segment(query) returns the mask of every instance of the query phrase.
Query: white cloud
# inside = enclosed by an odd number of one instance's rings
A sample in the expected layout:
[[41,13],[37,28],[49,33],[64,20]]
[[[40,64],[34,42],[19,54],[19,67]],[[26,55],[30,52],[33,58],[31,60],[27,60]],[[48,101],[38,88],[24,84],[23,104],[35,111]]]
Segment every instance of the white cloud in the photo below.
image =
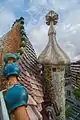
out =
[[[66,16],[66,18],[65,18],[63,23],[59,22],[56,26],[57,38],[58,42],[60,45],[69,56],[71,59],[77,55],[77,51],[78,51],[80,47],[79,47],[80,29],[80,19],[79,15],[80,13],[80,9],[76,9],[73,11],[69,12]],[[38,21],[40,22],[36,25],[36,26],[32,24],[30,23],[32,22],[29,22],[26,30],[28,32],[31,39],[33,45],[36,49],[37,53],[40,53],[42,49],[46,46],[47,41],[45,40],[48,40],[48,33],[47,35],[48,31],[47,27],[46,25],[44,20],[43,22],[43,17],[45,18],[45,16],[44,16],[40,18],[42,19]],[[74,16],[75,14],[75,18]]]
[[16,7],[20,7],[24,5],[24,0],[7,0],[6,2],[6,6],[5,4],[6,8],[8,6],[10,6],[10,9],[12,6],[12,8]]
[[[42,49],[43,49],[47,42],[46,40],[48,40],[48,36],[47,34],[48,30],[45,24],[44,17],[45,19],[45,15],[48,11],[48,9],[52,8],[58,12],[60,17],[60,19],[64,18],[61,22],[61,20],[59,20],[59,22],[56,26],[57,38],[58,42],[60,45],[64,50],[70,57],[71,59],[79,54],[80,46],[79,47],[80,39],[79,41],[80,35],[80,15],[79,17],[80,12],[80,8],[78,4],[78,0],[53,0],[55,1],[51,0],[45,0],[45,3],[43,0],[44,9],[42,13],[43,6],[41,9],[40,6],[42,4],[40,4],[42,0],[40,1],[36,1],[38,2],[32,1],[31,0],[31,5],[29,9],[28,8],[29,15],[30,13],[32,17],[28,24],[28,27],[27,25],[26,30],[29,35],[31,39],[31,41],[33,45],[36,49],[37,53],[40,53]],[[41,13],[39,17],[40,17],[39,21],[34,26],[34,22],[35,24],[37,20],[35,18],[35,13],[37,16],[40,12]],[[44,28],[43,30],[43,26],[45,26]],[[60,12],[61,9],[61,14]],[[46,35],[45,33],[46,30]],[[66,17],[63,17],[64,16]]]
[[[70,57],[72,60],[74,56],[75,57],[79,55],[80,55],[80,51],[79,53],[80,49],[80,15],[79,17],[80,12],[80,8],[77,8],[71,11],[68,12],[70,13],[66,13],[66,16],[63,22],[61,24],[61,22],[58,24],[56,29],[57,33],[57,37],[58,41],[62,47],[67,53]],[[69,40],[69,44],[68,42]]]
[[30,5],[32,6],[43,5],[47,5],[47,0],[36,0],[38,1],[34,0],[30,0]]
[[[73,36],[74,31],[76,31],[80,30],[80,18],[79,13],[80,15],[80,9],[76,9],[71,11],[66,15],[66,17],[63,22],[64,23],[60,23],[57,25],[57,29],[58,33],[61,33],[59,35],[63,37],[66,36],[64,37],[71,35],[72,34]],[[63,33],[63,34],[62,35],[62,33]]]
[[51,6],[53,6],[56,11],[59,11],[61,9],[62,10],[71,9],[77,5],[78,0],[48,0],[48,2],[49,2]]
[[16,19],[14,14],[12,14],[14,13],[10,11],[5,9],[6,10],[1,11],[0,14],[0,35],[6,34],[4,33],[7,32],[9,30],[10,30],[11,25],[14,23],[15,19]]
[[[29,34],[29,37],[31,42],[35,49],[37,53],[38,56],[45,47],[48,42],[48,26],[47,26],[43,24],[44,25],[34,27],[33,25],[32,29],[32,31],[30,27],[31,32],[29,31],[27,31],[27,29],[30,30],[28,29],[29,25],[26,30],[26,32],[30,33]],[[64,39],[65,42],[64,43],[60,43],[63,41],[62,39],[61,42],[60,41],[59,39],[58,42],[62,48],[62,50],[63,48],[65,52],[66,52],[72,61],[73,57],[75,57],[76,49],[76,47],[71,41],[67,40],[65,41]]]
[[[40,52],[44,49],[45,46],[45,47],[48,41],[48,36],[47,33],[48,33],[48,27],[46,25],[41,25],[39,26],[38,24],[36,27],[34,26],[33,27],[29,28],[29,26],[26,27],[27,29],[26,29],[26,33],[30,33],[28,34],[31,42],[33,44],[34,48],[39,56]],[[31,31],[27,31],[28,30],[30,29]],[[33,29],[31,30],[31,28]],[[29,29],[28,29],[29,28]]]
[[76,61],[80,60],[80,55],[76,56],[72,59],[72,62],[76,62]]
[[66,52],[72,61],[73,57],[74,58],[76,51],[76,46],[72,43],[70,42],[72,41],[65,41],[63,45],[63,48]]

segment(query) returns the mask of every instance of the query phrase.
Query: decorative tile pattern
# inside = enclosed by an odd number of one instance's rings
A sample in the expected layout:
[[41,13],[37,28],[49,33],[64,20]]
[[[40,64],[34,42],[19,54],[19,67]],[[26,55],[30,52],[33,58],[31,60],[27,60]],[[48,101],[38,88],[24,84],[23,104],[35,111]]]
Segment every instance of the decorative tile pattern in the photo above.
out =
[[[19,52],[20,54],[23,53],[20,58],[18,62],[17,62],[20,66],[21,72],[19,77],[20,79],[20,83],[24,85],[29,92],[29,106],[28,113],[30,110],[33,111],[33,114],[35,114],[36,120],[40,119],[41,120],[42,120],[42,115],[40,113],[41,109],[42,111],[42,107],[41,105],[43,101],[43,92],[40,73],[39,71],[40,71],[38,64],[39,64],[37,60],[37,57],[33,48],[33,47],[25,33],[23,23],[23,21],[20,21],[24,19],[22,18],[20,18],[20,20],[17,20],[13,25],[10,31],[7,33],[2,37],[3,41],[3,49],[1,49],[0,55],[0,59],[1,61],[0,62],[2,66],[2,59],[4,54],[8,52],[9,53],[14,53]],[[5,85],[5,80],[3,76],[2,75],[0,82],[1,80],[1,85],[2,89],[8,88],[7,87],[7,82]],[[26,46],[25,47],[24,50],[21,46],[22,45]],[[30,120],[34,120],[32,119],[34,117],[32,114],[32,118]],[[3,72],[0,69],[1,73]],[[21,50],[23,49],[23,51]],[[23,44],[24,43],[26,44]],[[7,49],[4,49],[5,48]]]

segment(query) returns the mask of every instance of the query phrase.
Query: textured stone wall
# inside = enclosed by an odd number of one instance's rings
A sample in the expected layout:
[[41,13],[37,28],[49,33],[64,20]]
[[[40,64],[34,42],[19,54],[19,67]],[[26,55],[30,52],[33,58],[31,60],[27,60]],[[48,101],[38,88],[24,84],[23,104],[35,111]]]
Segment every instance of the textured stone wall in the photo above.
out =
[[51,65],[53,66],[46,65],[48,66],[44,66],[44,73],[45,81],[44,82],[45,86],[44,84],[45,88],[45,91],[46,95],[50,98],[51,102],[51,104],[54,104],[54,109],[58,120],[65,120],[65,93],[64,84],[65,86],[64,75],[65,71],[64,66],[55,66]]
[[47,98],[51,100],[51,103],[53,103],[53,98],[55,101],[54,90],[53,86],[51,82],[52,81],[51,68],[50,66],[44,66],[44,78],[45,78],[44,82],[45,90],[45,94],[47,97]]
[[60,115],[58,116],[58,120],[65,120],[65,91],[64,87],[65,83],[64,78],[64,72],[65,74],[64,67],[62,66],[58,66],[60,67],[56,67],[56,71],[54,72],[52,69],[52,83],[54,88],[55,98],[58,108],[59,112],[60,110]]

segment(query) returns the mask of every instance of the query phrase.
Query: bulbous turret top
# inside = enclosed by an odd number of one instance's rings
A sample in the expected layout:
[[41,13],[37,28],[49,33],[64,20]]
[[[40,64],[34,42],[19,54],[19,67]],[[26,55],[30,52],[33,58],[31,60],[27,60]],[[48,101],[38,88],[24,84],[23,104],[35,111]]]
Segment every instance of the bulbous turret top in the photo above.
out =
[[46,24],[49,25],[50,25],[48,33],[49,39],[48,43],[45,49],[43,50],[38,59],[40,63],[45,64],[55,64],[53,65],[61,64],[65,64],[69,63],[69,59],[65,52],[61,49],[56,40],[56,32],[54,28],[54,25],[56,25],[58,21],[58,16],[54,11],[50,11],[46,16]]

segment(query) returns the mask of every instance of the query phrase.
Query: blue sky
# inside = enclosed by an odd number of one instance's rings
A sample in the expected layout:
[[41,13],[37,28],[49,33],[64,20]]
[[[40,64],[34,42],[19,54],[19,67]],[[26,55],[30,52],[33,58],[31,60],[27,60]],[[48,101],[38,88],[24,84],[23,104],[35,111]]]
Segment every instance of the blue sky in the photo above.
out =
[[47,43],[48,39],[48,34],[47,36],[48,31],[48,27],[46,24],[45,19],[45,15],[50,11],[48,10],[53,10],[57,12],[59,14],[59,18],[58,23],[56,26],[57,38],[57,40],[60,45],[64,50],[70,57],[71,59],[73,58],[76,60],[80,58],[80,0],[0,0],[0,36],[1,36],[6,33],[6,32],[10,30],[10,28],[15,20],[20,17],[23,16],[25,20],[25,30],[30,39],[30,40],[34,47],[38,55],[40,53]]

